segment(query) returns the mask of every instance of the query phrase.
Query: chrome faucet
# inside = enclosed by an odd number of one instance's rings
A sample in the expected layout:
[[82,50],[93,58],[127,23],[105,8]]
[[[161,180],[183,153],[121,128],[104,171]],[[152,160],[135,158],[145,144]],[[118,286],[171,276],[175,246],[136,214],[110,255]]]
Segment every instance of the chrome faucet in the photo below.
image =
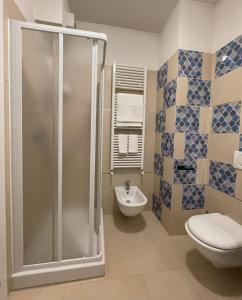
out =
[[128,180],[126,181],[125,182],[125,189],[127,192],[128,193],[129,193],[130,187],[130,181]]

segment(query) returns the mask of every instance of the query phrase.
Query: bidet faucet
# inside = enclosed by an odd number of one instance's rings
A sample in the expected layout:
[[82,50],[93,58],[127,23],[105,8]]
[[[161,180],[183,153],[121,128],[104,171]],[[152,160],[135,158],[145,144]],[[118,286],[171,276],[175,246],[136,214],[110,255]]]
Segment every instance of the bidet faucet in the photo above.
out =
[[128,180],[126,181],[125,182],[125,188],[128,193],[130,189],[130,181]]

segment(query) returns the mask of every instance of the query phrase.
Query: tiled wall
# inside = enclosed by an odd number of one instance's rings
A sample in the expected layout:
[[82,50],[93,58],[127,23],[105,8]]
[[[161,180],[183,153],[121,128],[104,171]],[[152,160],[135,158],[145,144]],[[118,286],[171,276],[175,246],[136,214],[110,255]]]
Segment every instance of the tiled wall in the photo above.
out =
[[242,81],[242,36],[239,37],[230,42],[215,53],[213,59],[211,105],[213,110],[211,124],[211,134],[209,135],[208,144],[209,145],[208,154],[210,164],[208,169],[209,175],[209,182],[206,188],[205,208],[212,212],[216,211],[230,215],[241,223],[242,221],[242,171],[236,170],[233,166],[234,151],[241,150],[241,136],[242,132],[241,111],[242,89],[241,85]]
[[[154,185],[153,210],[158,219],[162,219],[162,222],[171,233],[182,233],[184,230],[184,220],[191,215],[203,212],[205,196],[205,186],[207,182],[206,170],[208,150],[208,129],[207,119],[210,112],[211,79],[210,74],[210,67],[212,60],[212,56],[208,54],[193,51],[179,50],[162,66],[158,72],[157,81],[157,101],[156,124],[156,138],[154,166]],[[188,170],[181,170],[182,167]]]
[[[105,93],[104,110],[104,130],[103,135],[104,139],[103,143],[104,147],[103,152],[103,173],[102,177],[103,181],[102,202],[103,208],[105,214],[110,214],[118,212],[118,208],[114,190],[114,186],[124,185],[125,180],[130,180],[131,184],[139,186],[148,198],[148,204],[146,207],[147,210],[151,210],[152,197],[153,193],[154,152],[155,140],[155,124],[156,102],[156,80],[157,72],[148,70],[147,78],[146,113],[145,147],[144,150],[144,175],[141,175],[139,170],[115,170],[114,175],[110,175],[110,153],[111,145],[110,147],[111,129],[111,108],[112,86],[112,66],[105,66],[105,88],[104,95]],[[162,163],[157,161],[157,166],[162,166]],[[160,160],[158,156],[156,160]]]
[[[223,212],[226,206],[232,208],[235,204],[237,208],[240,203],[236,199],[242,200],[242,172],[234,169],[232,165],[234,152],[242,147],[241,103],[242,97],[242,37],[239,37],[221,49],[215,54],[208,54],[195,51],[179,50],[158,70],[157,81],[156,137],[155,141],[154,182],[153,211],[171,233],[184,233],[184,221],[193,214],[203,213],[204,209]],[[234,200],[228,206],[228,197]],[[215,204],[220,197],[220,203]]]

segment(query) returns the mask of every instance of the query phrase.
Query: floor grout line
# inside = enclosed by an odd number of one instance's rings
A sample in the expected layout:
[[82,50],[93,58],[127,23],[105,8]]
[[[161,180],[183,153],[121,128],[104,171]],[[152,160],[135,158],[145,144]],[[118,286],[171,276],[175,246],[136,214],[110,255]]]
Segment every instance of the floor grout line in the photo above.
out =
[[141,276],[142,280],[143,283],[145,288],[148,300],[150,300],[150,296],[147,285],[146,284],[143,276]]

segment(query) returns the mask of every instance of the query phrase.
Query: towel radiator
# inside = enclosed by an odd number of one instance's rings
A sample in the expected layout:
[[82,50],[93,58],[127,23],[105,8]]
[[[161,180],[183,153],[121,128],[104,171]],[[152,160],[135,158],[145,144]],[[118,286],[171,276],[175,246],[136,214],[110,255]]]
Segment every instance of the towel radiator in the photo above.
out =
[[[110,173],[113,174],[114,170],[117,169],[133,168],[140,169],[141,173],[144,174],[144,152],[145,130],[145,122],[146,100],[146,89],[147,73],[147,69],[143,67],[138,67],[122,65],[113,63],[112,88],[112,115],[111,138],[111,168]],[[117,94],[125,92],[132,94],[139,94],[143,95],[143,122],[141,127],[123,127],[121,128],[117,126]],[[138,134],[138,152],[134,154],[135,153],[127,153],[127,155],[123,155],[119,154],[118,134]]]

